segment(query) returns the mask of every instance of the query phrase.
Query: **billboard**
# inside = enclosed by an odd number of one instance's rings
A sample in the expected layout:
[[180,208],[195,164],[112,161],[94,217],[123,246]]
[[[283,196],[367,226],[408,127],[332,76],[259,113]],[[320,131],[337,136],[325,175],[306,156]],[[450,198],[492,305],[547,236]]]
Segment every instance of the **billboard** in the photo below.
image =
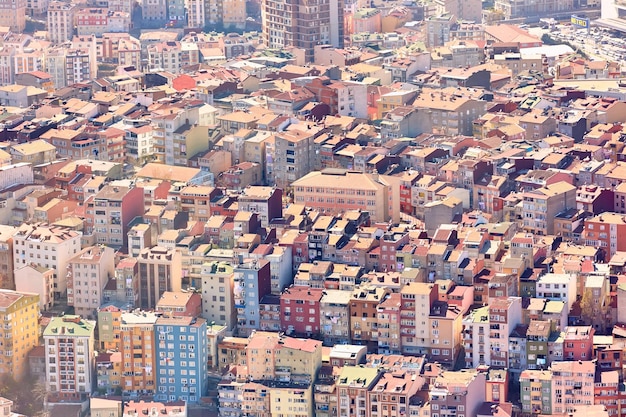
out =
[[572,25],[577,26],[581,28],[589,29],[590,27],[590,19],[586,18],[582,18],[574,15],[572,15],[570,20]]

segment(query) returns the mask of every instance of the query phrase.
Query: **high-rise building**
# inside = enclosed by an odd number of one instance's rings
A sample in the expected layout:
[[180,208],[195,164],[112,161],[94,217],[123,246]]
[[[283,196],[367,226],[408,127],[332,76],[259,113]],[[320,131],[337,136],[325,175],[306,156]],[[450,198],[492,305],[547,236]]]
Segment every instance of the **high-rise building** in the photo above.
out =
[[79,400],[84,401],[92,393],[92,378],[94,378],[95,358],[93,354],[94,348],[94,338],[95,322],[82,319],[79,315],[67,315],[53,318],[43,333],[46,361],[46,378],[48,390],[52,399],[60,401],[74,401]]
[[179,316],[177,317],[162,317],[157,320],[155,328],[156,346],[156,372],[158,376],[157,385],[158,389],[155,398],[164,401],[175,401],[180,399],[192,403],[199,402],[207,387],[208,382],[207,373],[207,325],[205,320],[201,318]]
[[51,1],[48,7],[47,27],[49,39],[52,43],[61,43],[72,39],[74,30],[74,15],[77,7],[71,2]]
[[0,375],[11,375],[18,379],[22,378],[28,369],[28,353],[38,342],[39,295],[31,293],[23,293],[7,290],[0,290],[0,328],[3,332],[2,343],[2,350],[0,350]]
[[304,49],[307,62],[312,62],[314,57],[314,45],[329,44],[338,48],[343,48],[344,36],[343,0],[306,0],[299,2],[288,0],[264,0],[262,6],[263,36],[268,47],[281,49],[290,46]]

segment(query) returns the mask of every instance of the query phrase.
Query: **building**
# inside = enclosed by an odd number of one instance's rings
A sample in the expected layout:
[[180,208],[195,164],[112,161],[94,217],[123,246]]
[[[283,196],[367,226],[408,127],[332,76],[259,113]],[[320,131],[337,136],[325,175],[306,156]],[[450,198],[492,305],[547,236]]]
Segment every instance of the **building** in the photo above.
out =
[[485,400],[486,396],[486,378],[485,374],[474,370],[463,370],[459,371],[445,371],[436,377],[429,392],[429,397],[431,405],[431,409],[438,410],[441,417],[449,417],[456,416],[462,409],[468,415],[476,415],[479,408]]
[[8,3],[10,2],[2,2],[0,5],[0,26],[9,28],[13,33],[21,33],[24,31],[26,22],[26,16],[27,0],[17,0],[19,1]]
[[123,362],[123,371],[120,382],[123,392],[128,395],[149,394],[155,394],[156,388],[155,382],[156,354],[154,325],[159,317],[154,313],[137,310],[135,311],[122,313],[120,317],[120,351]]
[[408,284],[401,288],[400,333],[401,337],[400,342],[403,354],[429,354],[430,338],[431,331],[428,320],[421,319],[429,316],[432,306],[438,298],[438,286],[433,284],[414,282]]
[[541,276],[536,283],[536,296],[539,298],[543,298],[555,301],[564,301],[569,312],[576,300],[577,289],[576,288],[576,283],[577,279],[575,274],[563,274],[549,273]]
[[320,334],[320,302],[323,295],[323,289],[319,288],[310,288],[307,286],[292,286],[284,290],[280,297],[281,325],[281,330],[288,335],[300,335],[308,337]]
[[243,189],[242,193],[238,198],[238,211],[245,212],[256,213],[259,217],[262,227],[268,227],[271,221],[282,217],[282,210],[283,204],[282,199],[283,193],[281,189],[273,187],[249,186]]
[[202,284],[201,289],[202,293],[202,317],[210,323],[225,325],[229,331],[234,330],[237,316],[234,299],[234,268],[231,264],[224,262],[214,262],[203,263],[201,272]]
[[520,296],[490,300],[489,306],[487,306],[473,310],[463,321],[464,329],[463,333],[465,348],[465,363],[467,368],[475,368],[481,365],[486,365],[498,368],[508,368],[509,360],[508,354],[510,342],[509,337],[515,327],[522,323],[522,304]]
[[139,268],[139,307],[145,309],[154,309],[157,303],[161,298],[164,292],[169,291],[181,291],[182,281],[182,253],[177,249],[167,249],[156,245],[155,247],[143,249],[137,259]]
[[39,334],[39,295],[32,293],[24,293],[1,289],[0,294],[0,325],[4,332],[4,337],[2,343],[3,348],[0,354],[0,375],[11,375],[17,380],[21,380],[27,373],[29,369],[29,362],[28,355],[31,349],[38,344]]
[[198,403],[208,388],[208,372],[206,359],[208,355],[207,338],[207,321],[201,318],[178,316],[180,317],[162,317],[157,319],[155,327],[156,345],[156,374],[158,375],[156,399],[164,401],[172,401],[183,400],[190,403]]
[[376,385],[382,376],[382,372],[376,368],[365,368],[358,366],[344,366],[341,371],[336,383],[337,393],[338,415],[345,416],[364,416],[369,415],[370,411],[367,396]]
[[68,305],[73,306],[76,314],[89,319],[96,319],[97,314],[97,310],[102,304],[104,300],[104,288],[108,284],[109,280],[114,278],[115,268],[114,258],[115,252],[113,248],[104,246],[92,246],[84,249],[68,261],[67,289]]
[[264,3],[261,11],[263,26],[262,31],[265,44],[270,48],[281,49],[289,47],[304,49],[306,62],[313,62],[315,45],[329,44],[337,48],[344,48],[344,9],[342,0],[325,0],[321,3],[303,3],[296,6],[290,4],[283,0],[271,0]]
[[186,292],[165,292],[157,303],[155,311],[164,313],[167,316],[176,316],[199,317],[202,311],[202,299],[200,294],[193,292]]
[[522,412],[526,413],[541,414],[552,414],[553,407],[552,382],[552,372],[549,370],[523,370],[520,376],[520,398],[522,405]]
[[46,268],[33,263],[20,267],[14,271],[15,279],[15,289],[19,292],[24,292],[35,293],[39,295],[39,307],[40,311],[46,311],[54,305],[54,270],[50,268]]
[[352,294],[351,291],[341,290],[325,290],[320,301],[320,330],[325,344],[330,345],[345,343],[350,343],[350,302]]
[[[72,40],[74,29],[74,15],[76,11],[76,7],[72,2],[50,1],[47,12],[47,27],[49,40],[54,44],[57,44]],[[57,88],[62,87],[55,83]]]
[[524,202],[522,207],[523,225],[523,230],[539,235],[550,235],[554,234],[554,219],[559,214],[567,210],[576,208],[576,187],[568,183],[562,181],[557,183],[547,185],[541,188],[523,193]]
[[270,265],[267,260],[244,260],[244,262],[237,265],[234,269],[234,301],[237,312],[237,329],[239,336],[249,336],[252,332],[260,327],[260,302],[263,297],[271,293],[271,282]]
[[619,238],[624,233],[626,233],[626,219],[623,214],[608,212],[607,212],[585,219],[583,232],[581,238],[586,245],[593,247],[599,248],[601,252],[600,256],[604,261],[608,261],[616,252],[626,250],[626,245],[623,239]]
[[129,187],[114,185],[106,185],[100,190],[96,194],[93,199],[94,217],[94,232],[96,239],[96,243],[103,244],[117,248],[126,248],[129,228],[130,223],[137,217],[141,217],[144,213],[144,192],[143,188],[137,187]]
[[363,210],[368,211],[372,220],[376,222],[386,222],[392,219],[399,219],[399,201],[393,199],[394,188],[389,180],[391,178],[373,174],[360,173],[339,169],[328,169],[321,171],[314,171],[297,180],[292,184],[294,192],[294,203],[302,204],[326,214],[333,215],[352,210]]
[[272,174],[268,174],[268,180],[273,180],[277,186],[283,188],[287,187],[295,181],[309,173],[313,170],[315,158],[314,147],[315,134],[311,131],[291,130],[276,135],[274,141],[274,153],[271,157],[273,161]]
[[[503,13],[504,19],[528,18],[538,16],[549,16],[560,12],[564,13],[575,10],[574,1],[570,0],[562,1],[550,0],[539,2],[528,0],[519,1],[513,0],[496,0],[494,3],[494,10]],[[602,7],[602,17],[605,15],[604,7]],[[601,3],[604,5],[604,1]]]
[[435,0],[436,9],[438,14],[448,13],[453,16],[458,20],[480,23],[482,22],[482,4],[480,0]]
[[70,315],[53,318],[43,332],[43,336],[46,353],[46,384],[51,398],[61,401],[85,401],[91,394],[95,376],[94,336],[95,322],[82,319],[80,316]]
[[555,414],[563,414],[572,413],[580,406],[594,404],[595,362],[591,361],[556,361],[551,364],[550,369],[552,373],[552,391],[551,389],[552,411]]
[[13,257],[13,264],[16,269],[31,263],[54,270],[54,293],[57,298],[66,293],[67,289],[67,269],[70,259],[81,250],[81,233],[70,229],[42,224],[22,224],[17,230],[13,237],[14,252]]
[[131,400],[124,405],[123,415],[120,417],[138,417],[148,415],[157,415],[165,417],[187,417],[187,404],[183,401],[170,402],[166,403],[150,401],[146,402],[142,400],[137,402]]

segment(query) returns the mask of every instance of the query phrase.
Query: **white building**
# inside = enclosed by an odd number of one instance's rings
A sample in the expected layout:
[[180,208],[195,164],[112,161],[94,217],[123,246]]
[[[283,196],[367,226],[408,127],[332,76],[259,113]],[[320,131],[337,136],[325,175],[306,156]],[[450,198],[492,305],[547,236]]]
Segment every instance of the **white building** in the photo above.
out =
[[271,293],[277,295],[281,294],[283,289],[287,287],[293,282],[292,257],[292,252],[291,247],[285,246],[279,246],[271,245],[266,252],[254,252],[249,254],[249,258],[259,260],[264,259],[270,262],[271,278]]
[[81,248],[81,241],[82,233],[65,228],[40,224],[22,224],[13,236],[13,264],[16,269],[32,263],[48,268],[54,269],[54,291],[55,295],[65,294],[67,289],[67,269],[69,261]]
[[0,167],[0,190],[3,190],[12,186],[17,185],[32,184],[34,180],[33,172],[31,164],[27,163],[19,163],[15,164]]
[[71,40],[73,35],[74,25],[74,16],[76,7],[72,2],[51,1],[48,7],[47,14],[47,27],[49,40],[55,44]]
[[505,369],[508,365],[509,336],[515,327],[522,323],[522,305],[520,297],[508,297],[494,300],[487,306],[472,311],[463,321],[463,336],[465,348],[465,365],[469,368],[475,368],[481,365],[487,365]]
[[95,322],[82,319],[80,316],[70,315],[53,318],[44,331],[43,337],[44,339],[47,389],[52,397],[59,400],[72,401],[86,400],[91,395],[95,364],[94,347],[94,338]]
[[573,304],[576,300],[576,276],[573,274],[559,274],[549,273],[539,277],[536,283],[536,297],[559,301],[563,301],[566,303],[568,313],[571,309]]

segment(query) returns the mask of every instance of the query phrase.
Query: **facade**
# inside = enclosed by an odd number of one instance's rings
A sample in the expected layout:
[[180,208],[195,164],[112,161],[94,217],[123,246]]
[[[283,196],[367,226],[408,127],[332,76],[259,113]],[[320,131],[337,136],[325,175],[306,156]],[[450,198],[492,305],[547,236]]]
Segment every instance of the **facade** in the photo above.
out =
[[[50,1],[47,12],[47,24],[49,40],[55,44],[61,43],[72,40],[74,27],[74,16],[76,9],[75,4],[58,1]],[[55,83],[58,89],[61,86]]]
[[68,261],[67,289],[68,305],[73,306],[76,314],[89,319],[95,319],[97,315],[97,309],[101,306],[104,299],[104,288],[108,284],[109,280],[114,278],[115,268],[114,260],[115,252],[113,248],[104,246],[92,246],[84,249]]
[[202,317],[209,323],[213,323],[223,325],[229,330],[233,330],[235,327],[237,315],[234,298],[234,270],[233,266],[225,262],[210,262],[202,265],[201,275],[202,283]]
[[80,316],[70,315],[53,318],[45,329],[43,335],[46,358],[46,384],[51,397],[60,400],[73,401],[80,400],[84,401],[90,396],[95,377],[94,339],[95,322],[82,319]]
[[245,261],[234,268],[234,301],[237,312],[237,328],[239,336],[249,336],[252,332],[260,327],[260,303],[262,298],[271,293],[271,282],[270,265],[268,261],[264,260]]
[[344,36],[344,9],[342,0],[325,0],[321,3],[317,2],[293,5],[283,0],[271,0],[263,3],[262,11],[263,35],[265,44],[271,48],[282,49],[288,47],[294,47],[304,49],[306,62],[312,62],[314,57],[314,46],[322,44],[329,44],[337,48],[343,48]]
[[306,286],[292,286],[284,290],[280,297],[281,325],[281,330],[288,335],[301,335],[308,336],[315,335],[320,333],[320,301],[323,295],[323,290]]
[[156,374],[158,378],[156,382],[157,388],[156,400],[171,401],[183,400],[190,403],[198,403],[208,388],[207,360],[208,355],[207,338],[207,327],[206,322],[203,318],[181,317],[162,317],[157,320],[155,325],[156,347]]
[[122,358],[122,366],[124,371],[121,377],[121,387],[124,393],[129,395],[148,394],[155,394],[156,388],[156,380],[155,371],[156,367],[155,332],[154,327],[158,317],[155,313],[137,310],[132,312],[122,313],[120,317],[120,351]]
[[176,249],[167,249],[156,245],[155,247],[142,250],[138,258],[139,274],[139,307],[146,309],[154,309],[158,301],[165,291],[180,291],[182,283],[182,255],[180,251]]
[[17,380],[23,378],[29,370],[29,362],[28,355],[31,349],[38,344],[39,332],[39,295],[32,293],[24,293],[1,289],[0,294],[0,325],[4,332],[4,337],[2,343],[3,349],[0,353],[0,375],[11,375]]
[[48,268],[54,269],[54,288],[55,298],[67,292],[67,269],[69,260],[81,250],[81,233],[68,229],[49,225],[37,224],[22,224],[15,233],[13,238],[14,250],[13,262],[16,269],[31,263]]
[[96,239],[96,243],[103,244],[117,248],[127,248],[127,242],[129,226],[132,220],[143,215],[144,211],[143,201],[144,195],[143,188],[137,187],[129,188],[129,187],[113,185],[105,185],[94,197],[93,203],[94,209],[94,232]]
[[386,181],[387,177],[383,177],[376,174],[359,173],[342,170],[327,169],[323,171],[312,171],[292,184],[294,191],[294,201],[298,204],[303,204],[327,214],[338,214],[346,211],[364,209],[369,212],[373,221],[385,222],[391,219],[399,218],[399,201],[394,201],[391,183]]
[[350,300],[352,295],[350,291],[340,290],[326,290],[323,294],[320,303],[320,326],[321,334],[325,343],[330,345],[350,342]]
[[432,387],[429,392],[429,397],[432,410],[439,410],[439,415],[443,417],[448,417],[455,416],[457,412],[463,411],[468,415],[476,415],[479,408],[485,400],[486,396],[486,377],[484,373],[477,372],[476,370],[462,370],[460,371],[445,371],[436,377]]
[[523,229],[537,235],[550,235],[554,234],[554,221],[552,221],[557,215],[569,209],[576,208],[576,187],[565,182],[559,182],[534,190],[523,193],[524,202],[522,211],[523,215]]
[[239,211],[248,212],[257,214],[261,222],[261,227],[267,227],[272,220],[282,217],[282,210],[283,204],[282,199],[283,193],[281,189],[272,187],[250,186],[244,189],[238,199]]
[[27,292],[39,294],[39,305],[40,311],[45,311],[54,305],[54,270],[50,268],[46,268],[35,264],[30,264],[19,268],[14,271],[15,279],[15,289],[19,292]]

